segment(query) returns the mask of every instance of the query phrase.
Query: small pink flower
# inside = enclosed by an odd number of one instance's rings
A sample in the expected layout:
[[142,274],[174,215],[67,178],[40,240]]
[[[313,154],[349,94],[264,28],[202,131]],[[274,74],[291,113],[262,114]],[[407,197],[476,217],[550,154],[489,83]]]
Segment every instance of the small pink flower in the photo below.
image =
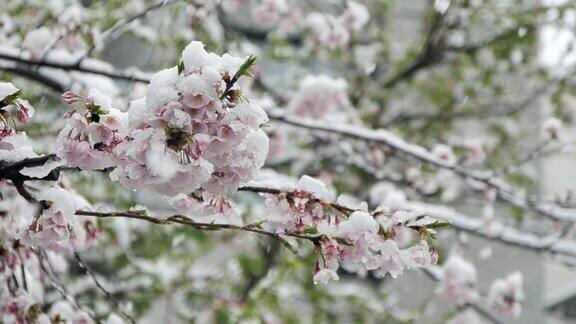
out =
[[16,101],[17,111],[17,118],[22,124],[26,124],[29,123],[35,111],[33,107],[25,100],[19,99]]
[[61,96],[61,97],[67,105],[68,104],[72,104],[81,101],[86,101],[86,98],[83,97],[71,91],[65,91]]
[[474,301],[479,297],[476,285],[476,268],[470,263],[458,256],[451,256],[443,267],[443,277],[439,284],[438,293],[443,299],[454,304],[461,305]]
[[503,279],[498,279],[493,282],[488,293],[488,302],[493,312],[500,315],[514,318],[518,318],[520,316],[524,299],[524,292],[522,287],[523,283],[523,277],[521,272],[514,272]]

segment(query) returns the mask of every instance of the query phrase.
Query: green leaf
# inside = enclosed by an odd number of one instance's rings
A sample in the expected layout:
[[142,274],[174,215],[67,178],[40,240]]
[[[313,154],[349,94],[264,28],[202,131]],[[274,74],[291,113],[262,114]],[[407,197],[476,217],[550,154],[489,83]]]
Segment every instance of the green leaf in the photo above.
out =
[[19,90],[18,91],[5,97],[1,102],[0,100],[0,107],[5,106],[12,104],[18,99],[19,99],[22,94],[22,92],[23,91]]
[[240,67],[234,76],[234,79],[238,79],[242,76],[246,76],[251,77],[253,76],[250,72],[251,67],[255,64],[257,57],[253,54],[251,55],[250,55]]
[[184,71],[185,67],[184,64],[183,59],[180,59],[177,65],[178,73],[179,74],[180,74]]
[[289,243],[289,242],[282,238],[280,238],[280,242],[288,249],[293,253],[296,254],[298,254],[298,250]]
[[97,115],[106,115],[107,113],[107,111],[100,106],[95,104],[88,104],[87,107],[88,110],[93,113]]
[[450,221],[438,221],[425,226],[430,229],[437,229],[450,227],[452,224],[452,222]]
[[316,228],[310,227],[308,227],[304,229],[303,233],[306,234],[317,234],[318,232]]
[[345,239],[337,237],[338,238],[334,238],[338,243],[343,245],[352,246],[352,244],[348,243]]

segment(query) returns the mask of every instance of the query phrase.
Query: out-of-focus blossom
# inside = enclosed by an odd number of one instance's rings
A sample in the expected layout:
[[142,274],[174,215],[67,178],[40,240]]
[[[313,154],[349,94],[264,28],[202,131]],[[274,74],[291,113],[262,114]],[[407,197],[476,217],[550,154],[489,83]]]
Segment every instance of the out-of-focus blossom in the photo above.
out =
[[498,279],[493,282],[488,293],[488,302],[492,311],[497,314],[508,317],[517,318],[520,316],[524,299],[523,282],[523,276],[521,272],[514,272],[502,279]]
[[476,284],[477,276],[475,266],[459,256],[453,254],[446,262],[443,268],[442,279],[439,284],[438,293],[443,299],[451,303],[459,305],[474,301],[479,297]]
[[80,227],[81,224],[75,215],[76,210],[87,208],[87,203],[78,196],[67,191],[59,187],[53,187],[41,192],[36,199],[44,202],[45,206],[38,216],[34,218],[27,228],[20,232],[17,237],[24,245],[38,246],[51,249],[58,251],[78,249],[85,245],[86,237],[86,232],[84,228]]
[[317,12],[312,12],[305,18],[305,24],[309,30],[308,41],[311,45],[333,50],[343,48],[348,44],[350,37],[349,32],[341,21],[337,18],[333,16]]
[[317,119],[318,118],[324,118],[332,114],[344,111],[350,105],[346,94],[347,84],[345,80],[332,78],[326,75],[307,75],[301,82],[298,90],[294,96],[290,101],[288,108],[289,113],[299,116]]
[[344,12],[340,17],[344,26],[350,30],[356,32],[360,32],[364,26],[368,23],[370,17],[368,9],[362,4],[355,1],[346,1],[347,8]]
[[548,140],[557,142],[561,139],[562,121],[559,119],[555,117],[548,117],[544,122],[542,126],[542,130],[545,136]]

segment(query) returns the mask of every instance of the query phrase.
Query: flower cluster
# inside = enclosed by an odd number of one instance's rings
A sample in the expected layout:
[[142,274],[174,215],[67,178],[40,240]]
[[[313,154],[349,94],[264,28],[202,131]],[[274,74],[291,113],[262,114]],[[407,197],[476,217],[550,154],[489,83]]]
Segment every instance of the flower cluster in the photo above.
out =
[[305,24],[309,31],[308,42],[315,46],[321,47],[325,47],[329,49],[336,49],[343,48],[348,45],[351,33],[360,33],[369,20],[369,13],[367,8],[363,5],[354,1],[348,1],[346,10],[338,17],[319,12],[310,13],[305,20]]
[[302,79],[298,90],[290,101],[287,110],[292,114],[302,117],[312,118],[316,119],[325,117],[335,113],[341,112],[350,105],[346,94],[347,82],[343,79],[335,79],[325,75],[308,75]]
[[105,169],[114,165],[114,157],[112,151],[121,140],[121,131],[125,127],[127,119],[126,114],[115,108],[111,107],[112,100],[93,87],[86,98],[71,92],[66,92],[62,96],[67,103],[71,104],[79,102],[84,106],[69,112],[66,116],[69,120],[58,136],[57,147],[57,155],[69,166],[89,170]]
[[38,198],[42,203],[42,207],[37,216],[35,216],[25,229],[19,232],[16,237],[23,244],[31,246],[39,246],[58,251],[73,250],[80,250],[95,242],[98,231],[94,224],[89,220],[82,221],[77,220],[75,214],[77,210],[84,209],[88,207],[87,203],[79,196],[59,187],[53,187],[41,192]]
[[268,120],[264,111],[246,102],[242,102],[241,93],[232,86],[241,75],[246,75],[246,70],[254,61],[250,58],[245,60],[227,55],[220,56],[205,51],[202,42],[193,42],[184,49],[182,63],[177,67],[161,71],[152,77],[145,99],[133,101],[128,112],[129,132],[114,149],[116,167],[110,176],[130,189],[146,189],[172,196],[189,193],[201,189],[217,195],[236,190],[241,183],[251,179],[264,162],[268,149],[268,137],[259,127]]
[[277,25],[280,21],[282,16],[288,13],[290,8],[286,0],[262,0],[258,5],[253,8],[252,13],[253,17],[258,20],[258,24],[262,27],[267,28],[271,28]]
[[34,108],[30,105],[28,101],[20,98],[21,94],[21,91],[11,83],[5,82],[0,82],[0,140],[15,133],[14,116],[21,124],[27,124],[34,114]]
[[304,17],[302,11],[298,2],[289,0],[260,0],[256,6],[252,9],[252,16],[254,20],[261,28],[268,29],[274,29],[281,35],[286,36],[305,29],[309,32],[306,39],[307,43],[318,48],[327,48],[331,50],[343,48],[348,45],[352,34],[359,34],[369,21],[370,17],[368,9],[361,3],[354,1],[346,1],[346,8],[338,17],[325,12],[312,12]]
[[228,224],[241,225],[242,221],[239,209],[234,202],[221,195],[213,195],[205,192],[201,195],[189,194],[180,194],[169,199],[169,203],[177,210],[177,212],[188,217],[193,220],[200,223],[215,224]]
[[388,210],[381,209],[372,214],[367,211],[366,204],[346,205],[342,196],[338,200],[341,204],[331,203],[331,195],[323,183],[307,176],[303,176],[293,192],[281,195],[266,195],[265,225],[279,234],[290,234],[301,233],[319,235],[315,245],[319,255],[314,282],[326,282],[330,279],[338,280],[337,271],[341,262],[361,264],[368,270],[378,270],[384,274],[389,272],[392,277],[400,276],[405,268],[427,267],[436,262],[438,254],[425,238],[415,245],[405,249],[400,249],[397,241],[396,228],[413,222],[414,228],[420,228],[422,233],[432,234],[431,230],[416,224],[422,219],[415,215],[405,212],[398,212],[391,215]]

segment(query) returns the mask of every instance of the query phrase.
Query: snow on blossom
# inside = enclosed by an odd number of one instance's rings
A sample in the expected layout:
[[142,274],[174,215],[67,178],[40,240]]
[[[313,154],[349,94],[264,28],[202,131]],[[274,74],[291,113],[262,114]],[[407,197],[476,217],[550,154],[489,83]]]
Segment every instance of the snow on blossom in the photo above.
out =
[[472,139],[464,142],[464,147],[466,155],[466,163],[471,164],[478,164],[483,162],[486,158],[486,151],[482,141],[476,139]]
[[400,250],[398,247],[397,243],[393,240],[388,239],[382,243],[379,247],[380,253],[375,256],[375,263],[377,267],[386,273],[390,273],[393,278],[397,278],[398,276],[402,275],[405,267],[401,257]]
[[6,130],[7,133],[6,136],[2,136],[3,132],[0,131],[0,161],[13,162],[28,158],[36,157],[37,155],[33,151],[31,142],[25,133],[17,133],[12,130]]
[[479,296],[477,289],[477,275],[476,270],[473,264],[456,255],[452,255],[446,262],[443,267],[442,279],[440,282],[437,292],[444,300],[454,304],[460,305],[477,300]]
[[299,86],[298,90],[290,101],[287,108],[289,113],[301,117],[316,118],[324,118],[329,115],[334,113],[341,112],[350,105],[346,94],[347,84],[344,79],[334,79],[329,76],[321,74],[322,75],[308,75],[303,78]]
[[368,236],[373,236],[377,234],[379,228],[379,224],[368,212],[360,211],[355,211],[344,221],[340,223],[339,230],[339,236],[352,242],[358,241],[360,239],[372,239]]
[[[265,205],[264,228],[281,234],[288,233],[314,233],[323,237],[316,246],[319,255],[314,282],[325,282],[331,279],[337,280],[337,271],[341,263],[362,265],[366,270],[376,270],[384,274],[388,273],[395,278],[401,275],[405,268],[427,267],[437,262],[437,252],[424,240],[404,250],[400,250],[396,241],[395,227],[401,226],[402,221],[406,221],[416,217],[398,214],[396,218],[387,222],[389,228],[381,228],[378,220],[366,210],[366,203],[347,204],[339,207],[355,206],[359,207],[345,213],[334,209],[333,203],[323,183],[308,176],[303,176],[296,187],[292,191],[278,195],[274,194],[263,194],[266,198]],[[338,202],[347,201],[344,197]]]
[[7,97],[15,94],[20,90],[11,83],[9,82],[0,82],[0,102],[4,101]]
[[43,191],[38,195],[37,199],[44,202],[45,205],[38,216],[34,217],[30,224],[18,234],[16,238],[26,245],[36,246],[40,246],[58,251],[79,249],[85,246],[86,240],[92,238],[87,236],[86,223],[76,219],[75,212],[80,209],[87,208],[87,203],[80,197],[59,187],[52,187]]
[[508,317],[517,318],[520,316],[524,299],[523,282],[523,277],[522,273],[517,271],[510,274],[506,277],[501,279],[496,279],[491,286],[488,295],[488,303],[492,311],[497,314]]
[[319,270],[314,274],[313,279],[314,284],[316,284],[319,282],[324,284],[328,283],[330,279],[335,281],[339,281],[339,277],[336,271],[332,269],[328,268],[324,268]]
[[[121,140],[121,134],[126,124],[127,115],[112,106],[112,100],[95,88],[91,88],[88,97],[82,99],[85,108],[74,110],[66,116],[68,120],[65,127],[60,131],[57,142],[56,153],[66,165],[87,170],[97,170],[114,166],[114,157],[112,150]],[[63,98],[69,102],[80,99],[68,99],[75,94],[64,93]]]
[[406,203],[407,199],[406,194],[398,189],[392,184],[385,182],[379,182],[373,186],[370,190],[370,204],[377,206],[385,206],[394,209],[399,209]]
[[407,249],[401,251],[401,257],[406,267],[411,268],[426,268],[436,263],[438,259],[438,255],[436,251],[430,247],[426,240],[421,240],[419,243]]
[[316,198],[325,200],[330,202],[333,198],[333,196],[328,189],[325,183],[321,181],[306,175],[303,175],[299,180],[296,186],[297,189],[313,194]]
[[310,43],[315,46],[328,48],[328,49],[333,50],[343,48],[347,45],[350,39],[350,35],[343,22],[336,17],[326,14],[318,12],[311,12],[305,19],[305,25],[309,30],[309,34],[307,40]]
[[368,23],[370,17],[368,9],[362,4],[355,1],[347,1],[346,4],[347,7],[343,14],[340,17],[344,26],[350,30],[356,32],[360,32],[364,26]]
[[131,103],[128,113],[129,131],[125,139],[114,148],[116,167],[110,176],[129,189],[147,189],[171,196],[190,193],[202,189],[214,195],[236,190],[241,184],[251,180],[263,165],[268,151],[268,137],[259,127],[267,121],[267,115],[263,110],[247,102],[238,103],[232,97],[222,98],[225,90],[225,79],[233,76],[243,63],[243,59],[225,54],[221,56],[205,51],[203,43],[194,41],[190,43],[182,53],[183,70],[179,72],[177,68],[163,70],[153,76],[147,90],[145,101],[137,99]]

